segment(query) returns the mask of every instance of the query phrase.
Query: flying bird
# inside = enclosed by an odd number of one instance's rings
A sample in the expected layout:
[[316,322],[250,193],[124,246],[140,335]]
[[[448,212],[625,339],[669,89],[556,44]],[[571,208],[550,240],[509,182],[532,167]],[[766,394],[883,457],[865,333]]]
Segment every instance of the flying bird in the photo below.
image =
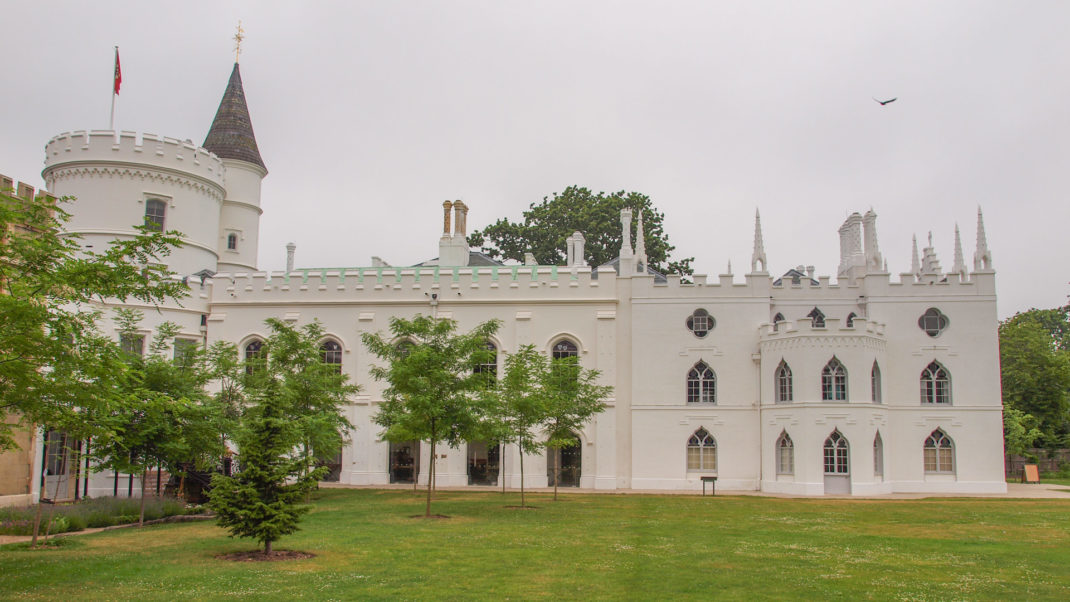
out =
[[884,101],[873,98],[878,103],[883,106],[893,102],[898,99],[896,98],[898,97],[887,100],[884,100]]

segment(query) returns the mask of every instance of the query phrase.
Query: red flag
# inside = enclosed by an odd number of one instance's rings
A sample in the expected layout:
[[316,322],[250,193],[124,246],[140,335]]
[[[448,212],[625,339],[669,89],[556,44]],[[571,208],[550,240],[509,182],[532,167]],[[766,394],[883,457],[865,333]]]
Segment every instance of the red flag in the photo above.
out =
[[116,46],[115,55],[114,80],[114,94],[119,95],[120,87],[122,79],[121,73],[119,56],[117,47]]

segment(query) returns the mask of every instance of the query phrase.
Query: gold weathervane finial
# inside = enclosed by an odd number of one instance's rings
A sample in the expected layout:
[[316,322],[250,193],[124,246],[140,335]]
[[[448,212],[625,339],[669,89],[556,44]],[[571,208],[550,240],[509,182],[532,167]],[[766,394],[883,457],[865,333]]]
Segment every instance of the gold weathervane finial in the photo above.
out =
[[233,38],[235,41],[235,63],[239,62],[241,42],[245,39],[243,27],[242,29],[241,25],[241,21],[239,20],[236,33]]

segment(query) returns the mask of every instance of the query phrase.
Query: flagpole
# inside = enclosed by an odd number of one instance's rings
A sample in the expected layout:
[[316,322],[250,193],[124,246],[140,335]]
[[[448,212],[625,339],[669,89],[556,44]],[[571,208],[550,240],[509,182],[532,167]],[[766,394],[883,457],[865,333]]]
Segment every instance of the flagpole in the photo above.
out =
[[[114,130],[115,101],[117,95],[115,89],[115,69],[113,66],[113,82],[111,88],[112,93],[111,96],[111,109],[109,125],[109,130]],[[118,66],[118,47],[115,45],[115,66]]]

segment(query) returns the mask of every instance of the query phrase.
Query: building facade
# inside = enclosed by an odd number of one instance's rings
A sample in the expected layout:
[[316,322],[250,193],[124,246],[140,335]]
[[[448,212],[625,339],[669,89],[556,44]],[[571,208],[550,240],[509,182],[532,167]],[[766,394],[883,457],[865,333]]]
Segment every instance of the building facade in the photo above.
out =
[[[811,495],[867,495],[897,492],[1005,493],[994,271],[979,212],[973,269],[967,268],[957,230],[954,266],[944,272],[930,244],[914,254],[911,272],[891,276],[878,247],[876,213],[852,214],[838,230],[842,258],[834,280],[802,265],[779,277],[769,273],[757,215],[751,268],[742,275],[696,276],[689,282],[647,270],[641,227],[628,210],[621,212],[622,244],[618,260],[603,266],[584,265],[582,232],[569,237],[566,266],[503,265],[467,248],[467,205],[446,201],[438,258],[413,267],[388,266],[376,258],[369,267],[297,269],[291,245],[285,272],[257,272],[260,183],[267,171],[256,144],[237,63],[204,146],[136,132],[86,131],[64,133],[47,142],[44,177],[51,194],[76,196],[69,229],[89,245],[105,245],[144,221],[184,233],[184,246],[167,259],[169,268],[192,285],[189,298],[145,314],[144,339],[165,319],[181,326],[180,338],[203,345],[227,340],[252,353],[267,334],[264,320],[274,317],[299,324],[319,319],[327,333],[323,348],[362,389],[346,409],[355,428],[332,476],[343,483],[370,485],[427,479],[428,445],[383,443],[372,420],[385,386],[369,378],[369,367],[378,361],[360,343],[363,332],[387,331],[390,318],[422,314],[457,320],[462,331],[493,317],[503,324],[493,339],[499,370],[506,355],[529,343],[551,355],[576,355],[583,366],[601,371],[601,382],[614,388],[606,409],[576,434],[579,445],[563,453],[561,484],[595,489],[699,490],[704,476],[717,476],[720,488]],[[516,447],[473,442],[441,452],[435,479],[443,486],[520,484]],[[547,486],[551,467],[542,455],[524,458],[526,487]],[[96,475],[86,490],[91,496],[120,490],[114,475]]]

